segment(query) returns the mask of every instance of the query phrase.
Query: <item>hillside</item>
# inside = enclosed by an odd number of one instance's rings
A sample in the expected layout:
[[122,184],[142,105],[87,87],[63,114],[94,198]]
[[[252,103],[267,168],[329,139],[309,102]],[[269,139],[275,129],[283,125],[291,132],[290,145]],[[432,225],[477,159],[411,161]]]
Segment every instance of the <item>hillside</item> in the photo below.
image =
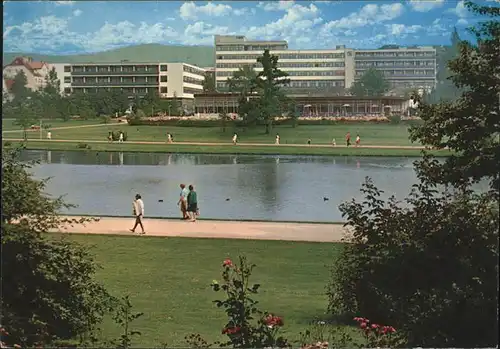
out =
[[143,45],[131,46],[92,54],[80,55],[44,55],[33,53],[22,53],[18,52],[10,53],[3,52],[3,65],[10,63],[16,56],[30,56],[36,61],[44,61],[50,63],[89,63],[118,62],[122,60],[128,60],[131,62],[170,62],[174,63],[178,62],[182,62],[203,67],[213,67],[215,63],[215,48],[210,46],[171,46],[156,44],[145,44]]

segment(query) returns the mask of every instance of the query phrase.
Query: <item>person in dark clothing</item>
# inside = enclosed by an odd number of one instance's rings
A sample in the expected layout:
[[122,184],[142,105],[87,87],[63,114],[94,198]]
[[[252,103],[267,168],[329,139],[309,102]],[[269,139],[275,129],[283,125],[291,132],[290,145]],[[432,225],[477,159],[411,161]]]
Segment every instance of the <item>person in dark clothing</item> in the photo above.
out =
[[189,185],[189,193],[187,197],[187,201],[188,207],[187,211],[191,218],[191,222],[195,222],[196,220],[197,213],[198,211],[197,194],[194,189],[193,185]]

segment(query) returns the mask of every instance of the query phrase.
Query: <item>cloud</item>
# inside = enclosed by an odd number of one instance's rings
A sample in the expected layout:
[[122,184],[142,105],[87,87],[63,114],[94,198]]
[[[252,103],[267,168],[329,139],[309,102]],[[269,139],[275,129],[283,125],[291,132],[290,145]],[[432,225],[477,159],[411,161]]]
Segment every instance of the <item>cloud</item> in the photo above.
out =
[[294,1],[287,0],[284,0],[280,1],[259,2],[256,6],[266,11],[286,11],[291,8],[295,5]]
[[466,7],[465,5],[465,1],[462,0],[457,3],[457,5],[453,8],[451,8],[447,11],[454,14],[458,17],[461,18],[465,18],[469,16],[469,11]]
[[188,25],[184,30],[183,43],[191,45],[213,45],[214,41],[213,35],[228,35],[235,34],[234,32],[230,32],[229,27],[225,26],[215,26],[201,21]]
[[[312,37],[311,32],[312,28],[323,22],[323,18],[319,17],[321,11],[313,3],[308,6],[297,4],[291,1],[282,1],[279,3],[268,3],[276,6],[287,7],[286,12],[283,16],[275,21],[266,24],[262,26],[252,26],[249,28],[243,28],[240,30],[241,34],[246,36],[251,39],[266,39],[264,40],[279,39],[286,40],[290,43],[304,43],[308,42],[306,37]],[[288,5],[283,3],[291,4]]]
[[443,6],[445,1],[443,0],[409,0],[409,4],[412,9],[413,10],[417,12],[427,12],[436,8]]
[[8,46],[11,50],[18,51],[32,52],[37,51],[56,52],[58,48],[68,46],[74,47],[86,52],[95,52],[127,45],[164,42],[178,37],[179,35],[174,29],[161,23],[149,24],[142,22],[137,25],[128,21],[122,21],[114,24],[106,22],[101,28],[94,32],[84,33],[77,33],[69,30],[67,19],[49,16],[39,18],[32,22],[26,22],[20,25],[10,26],[5,29],[3,34],[4,40],[4,45]]
[[404,11],[404,6],[400,3],[395,3],[391,4],[385,4],[380,6],[375,4],[368,4],[362,7],[360,11],[351,13],[347,16],[340,19],[331,21],[325,24],[322,29],[323,34],[329,35],[328,34],[340,29],[346,29],[357,28],[392,20],[401,16]]
[[56,6],[73,6],[75,3],[75,1],[53,1]]
[[198,19],[200,15],[216,17],[224,16],[230,14],[233,10],[231,6],[224,4],[215,4],[211,2],[207,4],[202,6],[198,6],[193,2],[184,2],[181,6],[179,10],[180,17],[185,20],[194,20]]
[[423,29],[424,28],[420,25],[413,25],[407,26],[403,24],[387,24],[389,25],[385,25],[385,26],[387,30],[388,34],[400,37],[405,37],[409,35],[407,34],[414,34]]
[[77,9],[73,11],[73,16],[76,17],[80,16],[83,12],[82,10],[78,9]]

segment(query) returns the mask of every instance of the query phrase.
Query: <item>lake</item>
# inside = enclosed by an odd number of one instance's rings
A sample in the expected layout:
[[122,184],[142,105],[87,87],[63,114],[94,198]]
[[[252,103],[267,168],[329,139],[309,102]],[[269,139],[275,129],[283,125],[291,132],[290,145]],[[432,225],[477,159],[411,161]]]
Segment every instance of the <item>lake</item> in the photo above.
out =
[[385,191],[384,197],[395,195],[401,199],[407,195],[416,179],[413,167],[414,158],[378,157],[267,156],[245,155],[126,153],[52,151],[23,151],[22,161],[35,160],[41,161],[32,170],[36,178],[52,177],[47,186],[47,192],[55,196],[64,195],[67,202],[78,205],[78,207],[70,210],[71,214],[111,215],[126,216],[131,215],[133,196],[139,192],[145,201],[145,217],[181,217],[177,204],[180,183],[195,184],[202,218],[330,222],[342,221],[338,205],[344,201],[362,197],[359,190],[367,175],[371,177],[377,186]]

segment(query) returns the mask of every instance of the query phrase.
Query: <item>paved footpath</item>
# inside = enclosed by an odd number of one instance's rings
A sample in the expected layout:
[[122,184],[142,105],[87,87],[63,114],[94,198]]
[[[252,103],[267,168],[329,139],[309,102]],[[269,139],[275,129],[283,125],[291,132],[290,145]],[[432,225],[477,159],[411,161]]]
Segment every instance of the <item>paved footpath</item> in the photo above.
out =
[[[347,232],[345,228],[340,224],[289,223],[271,222],[209,221],[200,220],[193,222],[170,219],[164,219],[144,218],[144,224],[147,234],[142,236],[206,238],[244,239],[259,240],[307,241],[312,242],[340,242]],[[79,225],[63,227],[60,231],[65,232],[88,234],[123,235],[134,235],[129,230],[134,225],[134,218],[98,217],[99,221]],[[80,217],[67,217],[71,219]]]
[[[293,144],[293,143],[277,145],[273,143],[239,143],[233,146],[232,142],[228,142],[224,143],[220,142],[177,142],[169,144],[165,141],[127,141],[122,144],[133,144],[156,145],[164,145],[167,147],[171,145],[184,145],[207,146],[227,146],[236,147],[240,146],[251,147],[297,147],[320,148],[347,148],[346,145],[341,144],[334,146],[330,144]],[[53,139],[49,140],[45,139],[31,139],[28,141],[39,142],[66,143],[82,143],[105,144],[109,144],[109,141],[105,140],[83,140]],[[427,149],[423,146],[388,145],[360,145],[359,147],[353,146],[349,148],[389,149],[409,149],[418,150]],[[22,141],[25,139],[19,138],[4,138],[4,140],[15,141]]]

